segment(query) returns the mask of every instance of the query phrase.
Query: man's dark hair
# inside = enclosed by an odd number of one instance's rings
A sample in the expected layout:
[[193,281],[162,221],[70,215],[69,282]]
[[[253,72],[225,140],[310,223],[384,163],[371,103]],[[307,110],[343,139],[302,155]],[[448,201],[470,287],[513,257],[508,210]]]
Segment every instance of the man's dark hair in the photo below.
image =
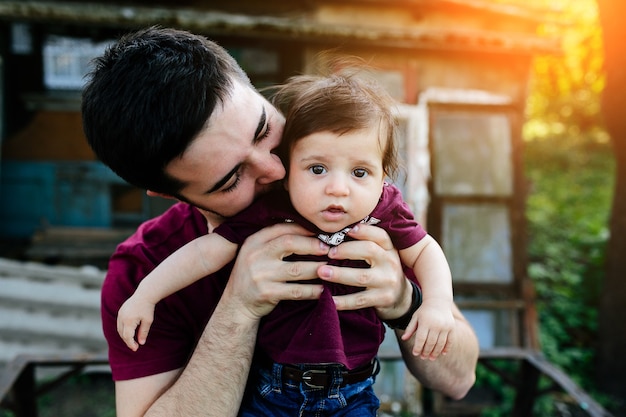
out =
[[125,36],[106,50],[102,57],[96,58],[82,97],[82,112],[84,132],[90,145],[99,159],[125,180],[138,187],[176,196],[184,184],[165,174],[164,169],[169,162],[183,154],[192,141],[203,129],[217,105],[223,103],[232,91],[234,81],[250,85],[247,75],[225,49],[204,37],[174,29],[151,27]]

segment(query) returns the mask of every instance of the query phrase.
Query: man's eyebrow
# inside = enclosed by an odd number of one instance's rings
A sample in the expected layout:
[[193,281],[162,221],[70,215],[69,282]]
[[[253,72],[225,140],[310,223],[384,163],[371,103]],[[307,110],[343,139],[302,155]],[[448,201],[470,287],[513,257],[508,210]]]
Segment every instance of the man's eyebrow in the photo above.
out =
[[214,192],[218,190],[228,182],[233,175],[240,169],[241,165],[242,164],[237,164],[234,168],[215,184],[212,188],[208,190],[205,194],[209,194]]
[[262,106],[262,113],[258,124],[251,142],[255,143],[256,142],[259,135],[265,126],[267,117],[266,115],[266,111],[264,106]]

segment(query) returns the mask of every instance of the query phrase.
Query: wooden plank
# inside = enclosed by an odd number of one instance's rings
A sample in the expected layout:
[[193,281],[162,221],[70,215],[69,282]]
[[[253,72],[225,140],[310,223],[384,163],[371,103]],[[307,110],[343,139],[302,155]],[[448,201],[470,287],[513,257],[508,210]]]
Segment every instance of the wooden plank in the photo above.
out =
[[91,347],[79,342],[71,342],[67,340],[56,341],[51,339],[38,341],[35,344],[33,340],[10,340],[4,337],[0,337],[0,371],[9,363],[17,357],[21,355],[37,356],[42,357],[54,355],[77,355],[89,353],[94,354],[100,354],[106,352],[106,343],[102,342],[100,345]]
[[486,349],[481,349],[479,355],[479,359],[483,360],[496,359],[500,359],[517,360],[526,359],[531,356],[540,354],[540,352],[532,350],[522,348],[518,347],[498,347],[494,348]]
[[[77,330],[70,327],[76,325],[76,320],[58,319],[51,321],[37,320],[37,326],[28,325],[27,328],[12,329],[0,328],[0,367],[21,354],[49,355],[91,353],[107,352],[107,344],[101,332],[101,327],[98,318],[94,317],[92,320],[80,322],[82,329]],[[7,315],[10,319],[15,319],[26,315]],[[6,314],[3,310],[0,314]]]
[[13,306],[17,305],[23,308],[34,307],[41,309],[54,310],[99,311],[100,303],[100,288],[86,288],[75,283],[59,282],[53,283],[49,282],[33,281],[27,278],[21,277],[6,277],[0,276],[0,305],[7,306]]
[[33,259],[45,259],[56,258],[76,260],[81,259],[108,259],[113,253],[118,245],[134,232],[130,229],[94,228],[72,227],[48,227],[34,235],[31,247],[27,250],[26,255]]
[[106,343],[103,335],[100,314],[100,290],[105,272],[92,267],[85,268],[61,266],[52,266],[30,262],[19,262],[0,258],[0,363],[6,363],[12,360],[16,355],[25,353],[45,355],[64,353],[99,352],[106,351]]
[[51,314],[45,311],[37,310],[32,311],[8,308],[0,306],[0,329],[5,335],[16,334],[14,335],[27,334],[32,336],[66,338],[73,340],[100,341],[104,341],[100,322],[100,318],[98,314],[87,315],[83,314],[79,315],[69,310],[66,314]]
[[104,279],[106,272],[95,267],[91,266],[78,267],[64,266],[52,266],[34,262],[22,262],[0,258],[0,276],[21,277],[44,281],[67,282],[73,282],[88,286],[100,288]]
[[527,359],[535,368],[539,369],[541,373],[553,380],[561,389],[572,397],[580,408],[593,417],[611,417],[611,415],[574,382],[570,377],[561,370],[549,362],[541,355],[530,355]]
[[[516,391],[515,408],[510,415],[517,416],[523,416],[532,415],[532,407],[537,397],[547,394],[553,391],[563,392],[576,403],[583,414],[593,417],[612,417],[612,415],[596,402],[566,374],[554,365],[547,361],[541,352],[537,350],[514,347],[501,347],[503,348],[484,349],[480,350],[479,362],[492,372],[500,375],[504,384],[510,384]],[[437,410],[443,415],[469,415],[472,405],[463,400],[450,402],[436,395],[435,399]],[[501,375],[496,364],[491,364],[492,360],[517,362],[521,364],[520,372],[509,375]],[[553,382],[553,389],[546,391],[539,391],[539,377],[547,378]],[[482,408],[476,410],[475,414],[479,414]],[[482,404],[483,409],[488,405]]]
[[474,309],[497,310],[521,310],[526,308],[526,303],[522,300],[517,299],[499,300],[490,299],[488,300],[460,300],[456,301],[456,303],[460,309],[469,309],[476,310]]

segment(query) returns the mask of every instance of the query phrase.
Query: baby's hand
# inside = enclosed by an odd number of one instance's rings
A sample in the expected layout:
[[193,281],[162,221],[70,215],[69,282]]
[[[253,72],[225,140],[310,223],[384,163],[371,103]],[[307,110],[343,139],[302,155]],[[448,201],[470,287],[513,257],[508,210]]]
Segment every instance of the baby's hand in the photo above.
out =
[[[131,350],[136,351],[140,345],[144,345],[146,341],[151,325],[154,319],[155,304],[150,302],[135,295],[133,295],[123,304],[118,313],[117,322],[117,332]],[[135,332],[137,335],[137,340],[135,340]]]
[[455,323],[451,308],[451,303],[446,300],[425,299],[420,307],[414,314],[402,337],[402,340],[409,340],[415,333],[415,338],[414,347],[412,352],[415,356],[419,356],[423,359],[436,360],[440,354],[446,354],[449,350],[452,344],[452,332]]

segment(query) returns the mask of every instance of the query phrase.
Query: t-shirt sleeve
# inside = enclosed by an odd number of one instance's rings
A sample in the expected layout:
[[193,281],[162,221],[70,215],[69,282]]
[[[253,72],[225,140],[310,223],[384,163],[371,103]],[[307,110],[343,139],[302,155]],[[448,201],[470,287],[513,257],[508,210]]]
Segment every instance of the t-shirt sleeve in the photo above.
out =
[[265,227],[278,222],[280,215],[277,209],[277,202],[282,202],[282,197],[278,192],[274,192],[260,198],[248,207],[234,216],[227,219],[213,231],[231,242],[241,246],[248,237]]
[[386,230],[392,240],[396,249],[405,249],[415,244],[425,237],[427,233],[420,224],[416,221],[412,212],[407,203],[403,200],[401,192],[395,185],[385,185],[383,188],[383,193],[381,197],[381,202],[372,215],[382,220],[378,225]]
[[248,237],[256,232],[261,228],[258,223],[242,217],[243,216],[236,216],[238,217],[228,219],[213,230],[217,234],[240,247],[246,239]]
[[212,311],[219,299],[228,278],[229,266],[222,272],[193,284],[161,301],[156,305],[154,321],[147,339],[147,343],[134,352],[128,348],[118,334],[116,328],[117,314],[122,304],[133,294],[140,281],[159,263],[182,245],[206,232],[206,224],[201,215],[190,214],[194,209],[179,208],[169,218],[161,220],[158,227],[154,227],[145,233],[138,232],[119,246],[110,261],[101,292],[101,315],[103,332],[109,348],[108,353],[113,379],[117,381],[138,378],[174,370],[185,366]]
[[147,343],[134,352],[129,349],[118,334],[116,328],[117,314],[121,306],[134,292],[136,285],[155,265],[135,253],[124,252],[114,255],[110,262],[106,278],[102,288],[101,307],[103,330],[109,349],[109,360],[114,380],[127,380],[160,373],[180,368],[185,365],[186,355],[174,354],[186,348],[184,340],[189,336],[175,334],[177,328],[169,329],[168,318],[162,314],[162,303],[158,303],[155,313],[155,320],[149,334]]

